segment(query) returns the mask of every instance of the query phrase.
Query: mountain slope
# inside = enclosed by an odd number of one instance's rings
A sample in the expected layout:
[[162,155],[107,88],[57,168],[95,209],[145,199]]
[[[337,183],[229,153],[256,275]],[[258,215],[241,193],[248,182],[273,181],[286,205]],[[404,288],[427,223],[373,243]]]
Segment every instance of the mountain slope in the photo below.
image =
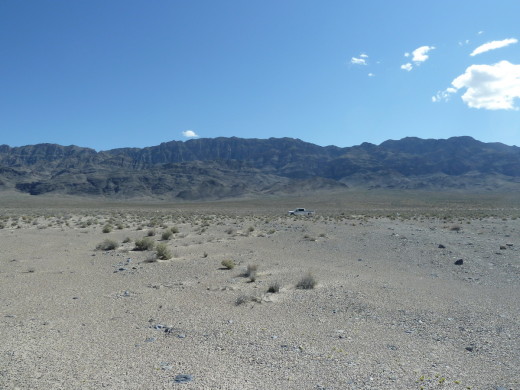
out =
[[366,143],[345,149],[334,146],[323,147],[291,138],[246,139],[232,138],[197,139],[184,142],[173,141],[147,148],[124,148],[98,152],[89,148],[43,144],[11,148],[5,145],[0,146],[0,189],[14,189],[36,195],[46,193],[61,193],[75,195],[98,195],[114,197],[135,197],[139,196],[188,199],[211,199],[257,194],[291,193],[298,191],[338,188],[348,186],[407,188],[492,188],[519,184],[520,180],[520,148],[497,143],[484,143],[469,137],[456,137],[444,140],[422,139],[411,137],[396,141],[390,140],[378,145]]

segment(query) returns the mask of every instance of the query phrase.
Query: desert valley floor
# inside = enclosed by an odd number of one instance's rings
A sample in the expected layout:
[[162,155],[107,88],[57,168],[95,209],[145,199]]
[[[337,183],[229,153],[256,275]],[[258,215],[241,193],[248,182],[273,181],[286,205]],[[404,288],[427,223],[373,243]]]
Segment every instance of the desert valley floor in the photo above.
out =
[[[496,207],[491,199],[485,204],[472,200],[423,204],[420,200],[408,207],[397,196],[394,200],[336,204],[329,198],[321,210],[319,200],[303,204],[303,200],[168,205],[88,204],[74,206],[74,201],[40,203],[30,200],[19,203],[9,197],[0,212],[0,389],[457,389],[493,390],[520,389],[520,210],[517,205]],[[317,208],[314,217],[288,217],[289,205]],[[133,250],[145,236],[156,246],[153,250]],[[157,259],[158,243],[166,254],[167,260]]]

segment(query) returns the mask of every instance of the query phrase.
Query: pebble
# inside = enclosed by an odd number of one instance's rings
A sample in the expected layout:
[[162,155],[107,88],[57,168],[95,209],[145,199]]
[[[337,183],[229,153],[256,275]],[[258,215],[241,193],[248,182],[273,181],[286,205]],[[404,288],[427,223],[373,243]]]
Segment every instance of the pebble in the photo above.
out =
[[161,362],[160,365],[161,369],[164,370],[171,370],[173,367],[174,366],[170,363],[168,362]]
[[463,263],[463,259],[459,259],[455,261],[454,264],[457,265],[462,265]]
[[183,374],[179,374],[174,378],[174,382],[177,383],[187,383],[192,381],[193,380],[193,376],[191,375]]
[[178,334],[177,337],[183,339],[181,338],[186,338],[186,335],[181,333],[182,334]]
[[439,243],[438,248],[442,249],[446,248],[445,245],[441,244],[440,245]]

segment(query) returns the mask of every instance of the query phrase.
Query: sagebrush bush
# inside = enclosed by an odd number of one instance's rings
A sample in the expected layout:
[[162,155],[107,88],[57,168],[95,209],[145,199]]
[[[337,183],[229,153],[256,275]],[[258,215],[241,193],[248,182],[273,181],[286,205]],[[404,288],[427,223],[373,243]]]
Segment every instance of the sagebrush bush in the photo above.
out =
[[119,246],[117,242],[113,240],[107,239],[105,240],[96,246],[96,249],[99,250],[113,250],[117,248]]
[[161,239],[165,241],[170,240],[173,235],[173,232],[171,230],[167,230],[163,232],[161,236]]
[[235,266],[235,264],[233,260],[229,259],[224,259],[226,260],[222,260],[221,265],[226,268],[229,269],[233,269]]
[[102,230],[103,233],[110,233],[112,230],[113,229],[111,225],[108,224],[104,226]]
[[309,273],[306,275],[297,283],[296,288],[301,289],[312,289],[316,286],[317,282],[313,275]]
[[143,238],[135,241],[135,245],[134,250],[137,251],[153,250],[153,249],[155,245],[154,241],[150,238],[149,237],[145,237]]
[[159,243],[156,247],[156,249],[157,257],[162,260],[167,260],[172,258],[172,252],[170,251],[165,243]]

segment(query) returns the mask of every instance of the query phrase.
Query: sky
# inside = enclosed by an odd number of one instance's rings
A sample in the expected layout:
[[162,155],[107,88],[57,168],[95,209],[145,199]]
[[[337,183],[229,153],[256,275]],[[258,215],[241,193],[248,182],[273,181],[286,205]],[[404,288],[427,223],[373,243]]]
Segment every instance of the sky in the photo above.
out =
[[124,147],[147,147],[174,140],[222,137],[265,138],[290,137],[321,145],[351,146],[413,136],[423,138],[444,138],[469,135],[481,141],[520,146],[520,0],[438,0],[434,1],[382,0],[55,0],[1,0],[0,5],[0,144],[18,146],[45,143],[82,146],[102,150]]

